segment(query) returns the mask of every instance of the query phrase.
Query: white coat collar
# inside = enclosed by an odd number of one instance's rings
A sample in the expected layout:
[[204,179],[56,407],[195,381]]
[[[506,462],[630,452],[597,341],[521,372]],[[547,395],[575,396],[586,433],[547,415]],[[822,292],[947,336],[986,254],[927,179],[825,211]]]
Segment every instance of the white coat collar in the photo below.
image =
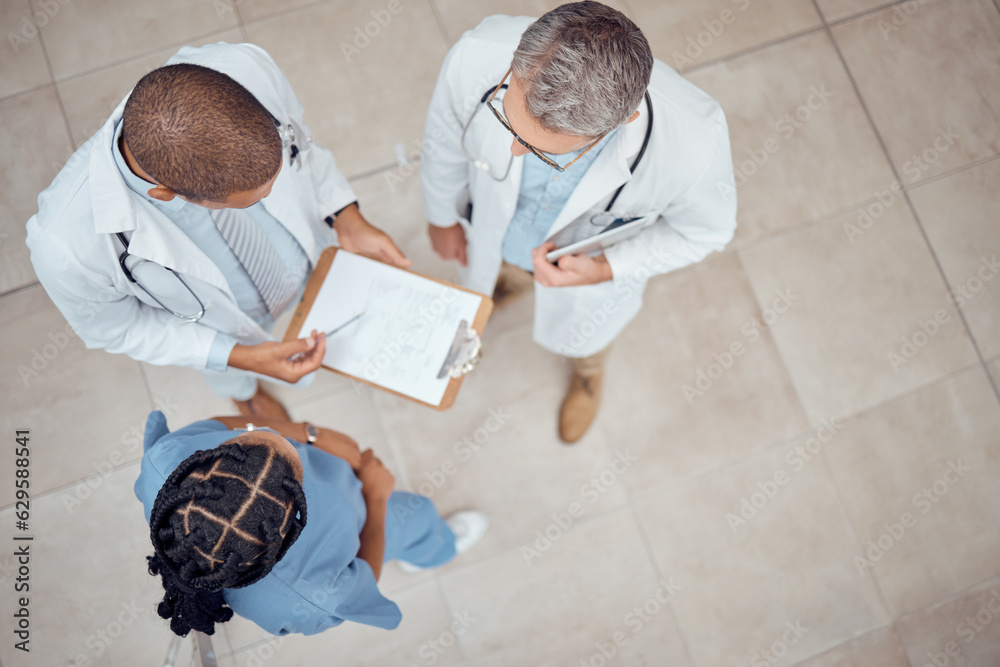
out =
[[91,152],[89,181],[94,217],[94,229],[97,234],[114,234],[118,232],[130,232],[129,253],[149,260],[204,281],[231,295],[228,283],[220,270],[170,219],[128,186],[120,172],[114,158],[116,128],[122,116],[124,99],[95,137]]
[[596,158],[576,187],[548,233],[546,239],[550,238],[602,200],[610,196],[617,188],[631,179],[630,162],[638,152],[645,136],[647,121],[644,104],[641,109],[639,118],[621,128],[618,132],[613,145],[606,146]]

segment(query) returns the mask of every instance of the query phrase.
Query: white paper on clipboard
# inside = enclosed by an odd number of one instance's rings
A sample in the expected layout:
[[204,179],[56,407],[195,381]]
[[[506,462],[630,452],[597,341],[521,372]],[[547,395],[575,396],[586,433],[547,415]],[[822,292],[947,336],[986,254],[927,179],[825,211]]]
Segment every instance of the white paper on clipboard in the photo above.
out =
[[362,312],[363,316],[328,338],[324,365],[432,405],[440,405],[451,377],[438,378],[440,369],[451,348],[461,321],[473,322],[482,301],[481,297],[355,254],[342,251],[336,253],[327,275],[301,328],[300,332],[331,331]]

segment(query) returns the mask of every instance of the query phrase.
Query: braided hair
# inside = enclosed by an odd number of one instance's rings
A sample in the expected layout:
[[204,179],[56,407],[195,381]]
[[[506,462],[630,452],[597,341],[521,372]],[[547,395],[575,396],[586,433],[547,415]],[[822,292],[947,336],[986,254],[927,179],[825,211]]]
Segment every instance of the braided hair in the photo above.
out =
[[191,629],[210,635],[214,633],[214,624],[229,621],[233,614],[223,598],[222,589],[245,587],[264,578],[298,538],[306,523],[306,504],[301,485],[295,478],[291,464],[269,447],[248,444],[244,441],[197,452],[186,459],[171,473],[157,494],[151,513],[150,528],[154,554],[148,558],[149,574],[161,576],[166,595],[156,608],[160,617],[170,620],[171,631],[185,637]]

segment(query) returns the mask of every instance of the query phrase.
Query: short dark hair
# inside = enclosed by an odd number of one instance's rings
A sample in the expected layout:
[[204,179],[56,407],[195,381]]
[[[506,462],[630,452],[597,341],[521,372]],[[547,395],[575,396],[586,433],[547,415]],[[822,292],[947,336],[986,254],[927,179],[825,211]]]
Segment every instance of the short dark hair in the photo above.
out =
[[183,461],[169,476],[158,493],[151,510],[150,531],[154,554],[147,559],[150,575],[160,575],[165,593],[157,609],[159,616],[170,621],[171,631],[185,637],[191,629],[212,635],[215,623],[230,621],[233,613],[223,599],[222,588],[243,588],[265,577],[296,540],[305,526],[307,514],[305,496],[289,462],[268,446],[229,442],[210,450],[198,451]]
[[279,170],[282,160],[282,145],[273,117],[248,90],[226,74],[199,65],[177,64],[159,68],[145,75],[134,88],[125,105],[123,121],[123,136],[138,165],[158,183],[193,201],[224,201],[234,193],[254,190],[266,184]]
[[621,12],[598,2],[586,1],[562,5],[542,16],[525,30],[513,55],[512,70],[524,84],[526,110],[546,129],[561,133],[591,137],[602,135],[625,123],[638,108],[649,84],[654,60],[648,42],[639,28]]

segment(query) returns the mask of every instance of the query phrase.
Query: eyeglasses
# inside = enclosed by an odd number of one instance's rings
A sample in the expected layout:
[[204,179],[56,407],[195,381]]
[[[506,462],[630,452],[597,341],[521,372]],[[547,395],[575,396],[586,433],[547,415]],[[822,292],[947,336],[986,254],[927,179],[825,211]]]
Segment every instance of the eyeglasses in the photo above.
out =
[[547,155],[525,141],[515,132],[510,124],[497,108],[493,105],[493,101],[512,72],[510,67],[487,101],[486,104],[500,123],[509,131],[518,142],[544,163],[559,172],[563,172],[583,156],[605,137],[606,132],[600,136],[592,143],[579,155],[564,166],[560,165]]

